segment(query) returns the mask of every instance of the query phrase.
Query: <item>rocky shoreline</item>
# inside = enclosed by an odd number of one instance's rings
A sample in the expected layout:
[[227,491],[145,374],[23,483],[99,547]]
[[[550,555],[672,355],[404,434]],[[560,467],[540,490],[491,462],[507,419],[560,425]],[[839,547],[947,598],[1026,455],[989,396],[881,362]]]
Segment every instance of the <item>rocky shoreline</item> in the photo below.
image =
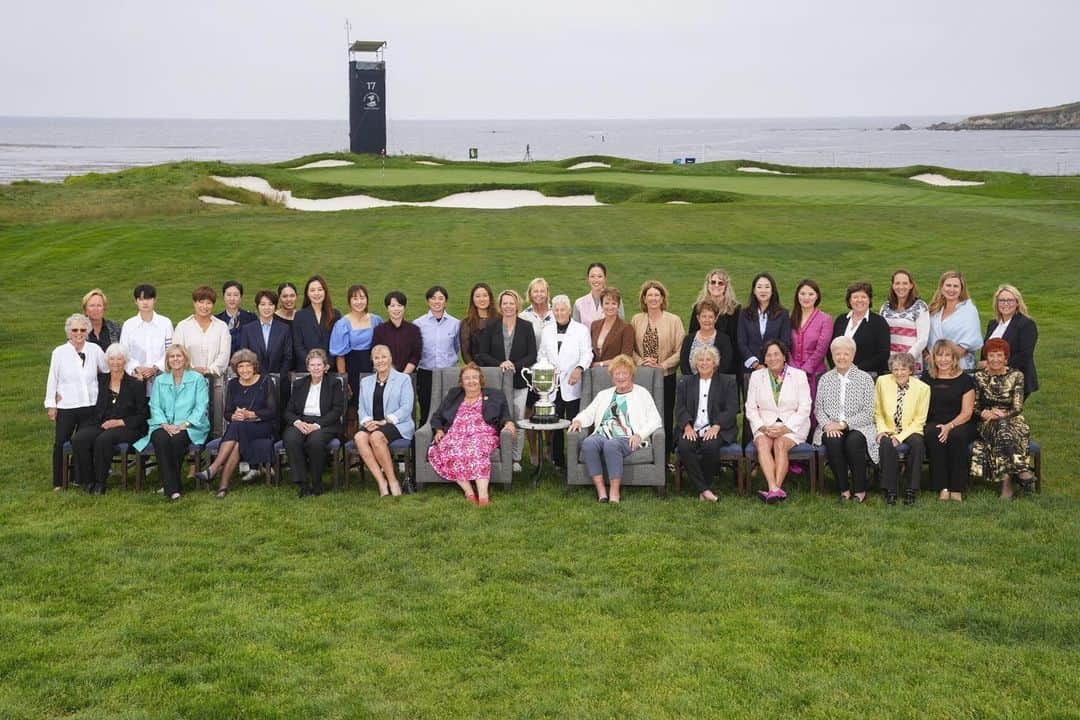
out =
[[936,123],[927,129],[936,130],[1080,130],[1080,102],[1056,106],[1022,111],[972,116],[956,123]]

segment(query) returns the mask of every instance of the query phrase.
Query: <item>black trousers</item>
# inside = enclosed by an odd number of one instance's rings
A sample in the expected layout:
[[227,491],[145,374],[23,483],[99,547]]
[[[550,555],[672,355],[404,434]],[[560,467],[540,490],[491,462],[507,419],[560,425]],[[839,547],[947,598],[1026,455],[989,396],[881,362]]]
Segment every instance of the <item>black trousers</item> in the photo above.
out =
[[927,424],[925,428],[925,441],[932,487],[935,491],[948,490],[961,493],[965,492],[968,485],[970,456],[969,447],[974,438],[974,428],[969,424],[954,427],[950,432],[946,442],[942,444],[938,439],[940,424]]
[[[884,436],[879,443],[879,456],[881,471],[881,486],[886,492],[897,493],[899,477],[899,459],[898,454],[890,438]],[[925,456],[926,450],[923,436],[916,433],[907,437],[904,441],[908,446],[908,451],[906,460],[910,477],[908,489],[919,492],[921,484],[922,466]]]
[[663,409],[664,429],[666,437],[666,452],[669,457],[675,446],[675,442],[676,438],[673,430],[674,420],[674,409],[676,390],[676,375],[674,374],[664,376],[663,387]]
[[[856,493],[861,493],[867,491],[867,447],[865,435],[857,431],[846,428],[840,437],[833,437],[823,434],[822,438],[826,451],[828,461],[837,480],[840,493],[850,490]],[[849,486],[849,471],[851,478]]]
[[327,443],[340,434],[340,428],[322,428],[306,436],[293,426],[288,426],[282,434],[282,439],[287,455],[294,481],[299,486],[321,493],[323,488],[322,478],[328,459]]
[[[77,430],[93,425],[95,420],[95,408],[91,406],[77,408],[65,409],[58,409],[56,415],[53,454],[53,487],[62,487],[64,457],[63,448],[64,443],[73,437]],[[80,484],[91,482],[91,474],[81,478],[76,465],[75,481]]]
[[694,440],[688,440],[680,433],[677,439],[677,446],[680,460],[687,472],[688,480],[698,494],[712,489],[714,479],[718,474],[720,466],[720,451],[726,444],[719,437],[706,441],[699,438]]
[[171,435],[163,428],[157,428],[150,437],[158,462],[158,468],[166,497],[181,491],[181,466],[190,443],[190,438],[186,430],[180,432],[175,435]]
[[419,426],[427,422],[431,405],[431,399],[433,380],[433,371],[417,368],[416,373],[418,402],[420,407],[420,417]]
[[134,429],[123,426],[103,430],[98,423],[81,428],[72,439],[73,451],[77,475],[82,482],[105,487],[114,454],[115,445],[122,443],[133,443],[142,436]]
[[[561,467],[566,467],[565,448],[566,442],[564,430],[549,435],[549,439],[552,449],[552,460],[555,465]],[[557,417],[572,420],[580,411],[580,399],[569,401],[564,400],[558,395],[555,399],[555,411]]]

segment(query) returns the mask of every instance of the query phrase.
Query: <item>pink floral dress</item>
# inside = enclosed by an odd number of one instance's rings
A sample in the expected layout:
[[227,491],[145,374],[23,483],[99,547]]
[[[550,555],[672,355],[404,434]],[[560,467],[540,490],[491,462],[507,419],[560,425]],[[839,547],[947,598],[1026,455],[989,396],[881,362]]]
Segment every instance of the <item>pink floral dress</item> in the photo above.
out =
[[437,474],[444,479],[455,482],[489,478],[491,469],[490,454],[500,444],[496,430],[484,421],[482,413],[482,397],[471,402],[463,401],[459,407],[452,423],[439,444],[431,446],[428,451],[428,460]]

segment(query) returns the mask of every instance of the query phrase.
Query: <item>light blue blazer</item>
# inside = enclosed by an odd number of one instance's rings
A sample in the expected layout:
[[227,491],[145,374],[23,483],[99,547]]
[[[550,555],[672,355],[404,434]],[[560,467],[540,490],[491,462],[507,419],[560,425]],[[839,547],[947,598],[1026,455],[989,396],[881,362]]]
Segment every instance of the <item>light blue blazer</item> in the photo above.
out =
[[187,430],[191,443],[202,444],[206,441],[210,428],[210,422],[208,414],[209,396],[207,381],[201,374],[192,370],[185,370],[179,386],[174,385],[171,372],[166,372],[155,377],[150,398],[150,410],[149,429],[148,434],[134,443],[135,449],[140,452],[149,444],[151,435],[164,424],[179,424],[186,421],[190,424]]
[[[415,430],[415,424],[413,420],[414,394],[410,376],[391,368],[383,394],[384,416],[386,421],[395,425],[402,438],[408,440],[412,438]],[[363,378],[360,383],[358,405],[359,425],[373,419],[373,399],[377,375],[373,373]]]

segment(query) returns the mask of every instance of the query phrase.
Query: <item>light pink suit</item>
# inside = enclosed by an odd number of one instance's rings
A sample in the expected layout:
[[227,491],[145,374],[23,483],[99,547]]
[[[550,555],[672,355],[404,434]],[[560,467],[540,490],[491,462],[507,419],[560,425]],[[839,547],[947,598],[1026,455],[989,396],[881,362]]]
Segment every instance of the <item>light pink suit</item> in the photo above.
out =
[[801,370],[788,365],[785,373],[778,404],[774,399],[767,368],[761,368],[753,372],[749,381],[745,411],[752,433],[756,437],[764,426],[774,424],[778,420],[792,431],[784,435],[797,444],[805,442],[810,430],[811,405],[810,390],[806,374]]

